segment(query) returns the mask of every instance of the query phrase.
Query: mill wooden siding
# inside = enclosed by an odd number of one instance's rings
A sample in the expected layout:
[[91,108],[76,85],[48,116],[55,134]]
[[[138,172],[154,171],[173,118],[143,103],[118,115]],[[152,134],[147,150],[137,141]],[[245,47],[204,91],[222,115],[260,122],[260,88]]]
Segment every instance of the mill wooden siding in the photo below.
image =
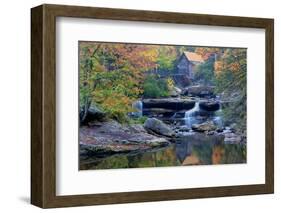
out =
[[191,79],[193,78],[193,65],[186,57],[182,56],[177,66],[178,69],[176,73],[178,75],[184,75]]

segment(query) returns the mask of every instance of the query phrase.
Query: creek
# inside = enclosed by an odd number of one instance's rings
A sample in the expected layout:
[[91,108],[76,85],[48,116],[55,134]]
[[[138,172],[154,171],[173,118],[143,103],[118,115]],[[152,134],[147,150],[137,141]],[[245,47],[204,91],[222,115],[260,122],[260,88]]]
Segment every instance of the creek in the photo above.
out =
[[149,117],[156,117],[169,124],[175,129],[178,128],[182,129],[186,128],[185,132],[172,143],[166,147],[156,148],[142,152],[138,152],[118,154],[100,157],[98,156],[93,156],[80,162],[80,170],[95,169],[131,168],[154,167],[190,165],[200,165],[221,164],[242,163],[246,162],[246,144],[228,144],[224,142],[224,136],[216,134],[212,135],[207,135],[204,133],[193,132],[192,125],[199,124],[209,121],[214,123],[219,128],[224,128],[223,118],[220,105],[214,110],[208,110],[202,109],[202,104],[200,107],[200,103],[214,101],[219,104],[219,100],[209,99],[198,99],[198,98],[194,100],[194,105],[191,109],[185,110],[171,110],[167,104],[168,109],[150,108],[145,108],[143,102],[140,100],[132,104],[136,111],[131,115],[137,117],[145,115]]

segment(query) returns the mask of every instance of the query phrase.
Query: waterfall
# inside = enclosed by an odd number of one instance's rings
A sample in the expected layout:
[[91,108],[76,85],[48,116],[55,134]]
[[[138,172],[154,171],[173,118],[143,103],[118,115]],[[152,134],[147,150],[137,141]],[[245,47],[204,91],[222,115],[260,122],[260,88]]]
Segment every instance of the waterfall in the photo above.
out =
[[185,112],[185,116],[184,121],[185,119],[185,125],[190,128],[191,128],[193,124],[199,124],[208,121],[212,121],[218,127],[222,127],[223,125],[223,120],[220,115],[221,111],[221,109],[220,108],[217,112],[211,111],[206,111],[202,109],[200,109],[199,105],[199,101],[197,101],[192,109]]
[[223,128],[223,122],[221,117],[219,116],[215,116],[213,119],[213,121],[217,126],[221,128],[222,126]]
[[213,122],[220,128],[224,127],[223,126],[223,120],[221,116],[222,110],[220,106],[220,109],[217,111],[216,112],[214,117],[213,118]]
[[138,100],[139,101],[136,101],[132,103],[132,108],[136,111],[131,113],[133,114],[131,115],[138,117],[144,116],[143,115],[143,105],[142,101]]
[[185,112],[185,125],[189,127],[190,129],[192,125],[195,120],[194,113],[199,111],[200,110],[199,108],[199,104],[198,100],[195,104],[195,105],[192,109]]

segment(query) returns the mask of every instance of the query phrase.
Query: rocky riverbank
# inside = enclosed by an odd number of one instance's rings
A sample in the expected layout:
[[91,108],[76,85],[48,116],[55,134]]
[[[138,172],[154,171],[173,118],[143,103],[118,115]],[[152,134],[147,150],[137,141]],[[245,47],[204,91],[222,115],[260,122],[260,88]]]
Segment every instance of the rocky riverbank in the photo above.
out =
[[133,153],[138,153],[170,145],[180,138],[184,138],[188,144],[188,136],[192,135],[196,138],[200,138],[208,136],[215,136],[212,138],[221,138],[225,144],[246,144],[246,133],[238,132],[234,125],[230,126],[223,126],[220,116],[217,116],[216,111],[220,110],[221,106],[221,102],[216,98],[213,87],[203,86],[194,86],[182,90],[180,94],[177,93],[178,97],[174,97],[153,99],[146,99],[140,100],[134,104],[137,108],[138,112],[132,113],[133,116],[146,116],[147,118],[143,124],[121,124],[114,120],[108,120],[105,113],[95,107],[91,107],[86,115],[80,128],[80,156],[89,157],[89,156],[104,157],[116,154]]
[[[164,127],[155,132],[155,134],[148,133],[148,132],[142,125],[138,124],[127,125],[123,125],[114,120],[110,120],[105,122],[95,122],[90,126],[86,126],[80,127],[80,155],[84,155],[89,156],[93,155],[97,156],[101,156],[120,153],[136,152],[140,152],[148,150],[154,148],[166,146],[170,144],[170,141],[167,137],[168,132],[166,132],[161,135],[161,131],[164,131]],[[165,131],[170,129],[166,128]]]
[[207,122],[197,125],[193,125],[191,129],[184,126],[170,126],[155,118],[148,118],[144,124],[144,125],[139,124],[123,125],[113,120],[102,122],[96,122],[89,126],[84,126],[80,128],[80,156],[84,156],[86,158],[90,156],[100,157],[104,157],[115,154],[130,153],[138,153],[147,151],[153,149],[168,146],[179,138],[188,136],[189,135],[198,135],[198,137],[215,136],[221,136],[226,144],[235,144],[244,143],[244,137],[238,134],[232,129],[230,127],[222,128],[218,128],[211,122]]
[[188,135],[196,134],[201,133],[207,136],[215,135],[216,136],[222,136],[225,144],[245,144],[246,142],[246,135],[238,132],[233,128],[226,126],[228,127],[217,127],[213,122],[209,121],[208,121],[201,124],[194,124],[190,129],[186,126],[175,126],[174,129],[177,138],[178,137],[184,137]]

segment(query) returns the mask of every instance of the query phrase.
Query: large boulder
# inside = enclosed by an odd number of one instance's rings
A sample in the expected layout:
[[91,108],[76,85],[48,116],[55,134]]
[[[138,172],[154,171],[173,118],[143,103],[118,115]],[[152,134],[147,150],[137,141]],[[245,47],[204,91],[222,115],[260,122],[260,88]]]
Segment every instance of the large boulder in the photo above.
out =
[[213,122],[210,122],[209,121],[199,124],[193,124],[192,126],[192,130],[199,132],[207,132],[216,130],[217,128]]
[[143,107],[144,109],[151,108],[156,108],[169,109],[177,111],[184,110],[188,110],[192,109],[195,105],[195,101],[193,100],[188,99],[172,98],[163,98],[161,99],[144,99],[143,102]]
[[201,101],[199,104],[200,109],[208,111],[216,111],[220,109],[220,103],[217,101]]
[[191,86],[184,89],[182,93],[184,95],[194,96],[203,97],[209,97],[214,95],[214,87],[212,86],[204,86],[199,85],[195,86]]
[[106,113],[101,110],[97,107],[95,106],[91,106],[87,111],[86,113],[82,107],[80,110],[80,114],[79,112],[80,118],[80,122],[83,124],[88,124],[89,122],[96,121],[102,121],[106,117]]
[[146,131],[142,125],[138,124],[127,125],[123,125],[113,120],[109,120],[105,122],[100,122],[99,125],[87,126],[80,126],[80,155],[85,156],[108,156],[113,154],[122,153],[137,153],[141,152],[157,147],[163,147],[169,145],[170,143],[167,137],[150,134]]
[[159,120],[155,118],[148,118],[144,124],[144,127],[147,131],[155,133],[161,135],[165,136],[170,137],[174,136],[174,133],[172,129],[167,125],[160,120]]

